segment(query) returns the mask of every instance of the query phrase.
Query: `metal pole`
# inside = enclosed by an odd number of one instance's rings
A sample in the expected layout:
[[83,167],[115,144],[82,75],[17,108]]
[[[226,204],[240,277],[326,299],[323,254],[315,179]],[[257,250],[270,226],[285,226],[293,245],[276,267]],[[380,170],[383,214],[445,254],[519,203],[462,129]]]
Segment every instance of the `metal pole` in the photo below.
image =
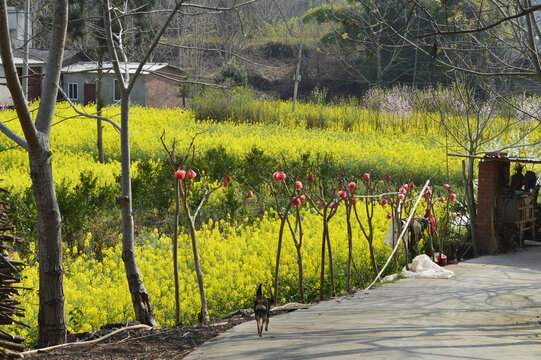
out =
[[298,88],[298,84],[301,80],[300,72],[300,68],[302,57],[302,45],[303,47],[302,41],[300,44],[298,56],[298,60],[297,64],[296,71],[294,78],[295,83],[294,86],[293,103],[292,108],[292,112],[296,111],[295,110],[297,96]]
[[28,102],[28,88],[29,56],[29,27],[30,5],[30,0],[25,0],[24,31],[24,49],[23,47],[24,56],[22,72],[22,85],[24,96]]

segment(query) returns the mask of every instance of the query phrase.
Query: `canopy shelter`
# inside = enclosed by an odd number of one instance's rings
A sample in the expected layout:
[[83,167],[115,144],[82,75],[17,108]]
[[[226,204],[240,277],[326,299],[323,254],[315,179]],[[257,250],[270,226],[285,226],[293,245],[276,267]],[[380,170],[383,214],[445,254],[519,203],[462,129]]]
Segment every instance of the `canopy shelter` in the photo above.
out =
[[[511,248],[516,243],[522,246],[526,238],[536,241],[536,233],[539,229],[537,224],[539,186],[537,182],[538,176],[531,170],[522,175],[523,164],[541,164],[541,158],[509,156],[502,152],[488,152],[483,156],[462,156],[480,159],[479,164],[478,197],[476,224],[477,249],[480,254],[487,253],[494,253],[499,249]],[[513,168],[515,172],[511,176],[511,163],[517,163]],[[461,156],[456,154],[448,154],[455,156]]]

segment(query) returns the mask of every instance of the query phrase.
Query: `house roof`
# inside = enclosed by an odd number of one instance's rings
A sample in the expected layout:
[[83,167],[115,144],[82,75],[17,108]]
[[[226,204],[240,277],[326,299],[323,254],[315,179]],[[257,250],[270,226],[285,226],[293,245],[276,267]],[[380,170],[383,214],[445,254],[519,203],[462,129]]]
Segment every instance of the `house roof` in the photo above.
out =
[[448,153],[448,156],[464,157],[469,158],[473,158],[483,160],[487,160],[509,162],[517,162],[526,163],[541,164],[541,158],[531,157],[508,156],[507,153],[501,152],[486,152],[484,156],[473,155]]
[[531,157],[508,156],[505,153],[485,153],[484,159],[514,162],[528,163],[532,163],[536,164],[541,163],[541,158]]
[[[29,48],[29,66],[37,65],[41,66],[46,65],[46,61],[48,56],[49,50],[45,49]],[[16,66],[21,66],[24,62],[24,54],[22,50],[13,50],[13,56],[14,62]],[[70,60],[73,57],[79,54],[79,51],[69,50],[65,50],[63,54],[63,61],[66,62]],[[0,57],[0,64],[2,64],[2,60]]]
[[[66,66],[62,68],[62,72],[66,74],[81,73],[96,73],[99,69],[97,62],[77,62],[70,65]],[[147,74],[155,72],[168,66],[168,63],[146,63],[143,67],[141,74]],[[128,70],[130,74],[134,74],[138,67],[140,63],[136,62],[128,62]],[[103,63],[102,68],[105,73],[113,72],[113,67],[111,62]],[[125,69],[125,63],[121,63],[120,66],[121,70]]]
[[[39,65],[41,66],[46,64],[46,62],[37,57],[30,55],[29,54],[28,63],[31,66]],[[13,60],[15,65],[18,66],[22,66],[24,63],[24,59],[21,53],[15,52],[13,54]],[[0,64],[3,64],[1,57],[0,59]]]

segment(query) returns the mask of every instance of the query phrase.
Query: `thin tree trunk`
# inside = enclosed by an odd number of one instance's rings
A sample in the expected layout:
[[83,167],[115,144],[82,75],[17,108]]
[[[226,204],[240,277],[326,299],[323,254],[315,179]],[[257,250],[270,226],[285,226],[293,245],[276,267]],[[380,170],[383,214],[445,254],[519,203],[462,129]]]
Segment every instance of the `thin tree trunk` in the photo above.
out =
[[473,171],[474,165],[473,160],[468,159],[467,172],[466,171],[466,166],[464,160],[462,161],[464,182],[466,198],[466,203],[468,211],[470,218],[470,228],[472,239],[472,246],[475,258],[478,256],[477,246],[476,229],[476,209],[474,197],[473,182]]
[[320,300],[324,300],[324,290],[325,262],[325,245],[328,230],[327,215],[326,211],[324,211],[323,216],[323,234],[322,238],[321,257],[321,262],[320,283]]
[[330,278],[331,276],[331,292],[332,296],[336,296],[335,282],[334,279],[334,271],[333,262],[332,251],[331,247],[330,238],[328,227],[328,222],[327,224],[327,230],[326,234],[327,240],[327,244],[329,256]]
[[[391,221],[393,241],[393,250],[396,245],[397,237],[396,235],[398,230],[399,233],[399,229],[395,229],[395,225],[396,227],[397,223],[394,219],[398,219],[398,212],[393,210],[392,213],[392,217]],[[396,251],[393,258],[394,268],[395,273],[399,272],[398,271],[398,251]]]
[[[103,73],[102,69],[103,61],[103,47],[99,45],[98,50],[98,73],[96,93],[97,116],[102,116],[103,101],[102,90],[102,81]],[[104,158],[103,137],[103,131],[102,120],[98,118],[97,123],[97,141],[98,155],[98,159],[101,164],[105,162]]]
[[[281,250],[282,246],[283,236],[283,231],[285,226],[287,213],[286,211],[283,217],[282,216],[281,223],[279,233],[279,237],[277,250],[275,270],[274,283],[274,304],[278,306],[277,298],[278,300],[279,273],[279,270]],[[287,211],[290,209],[288,208],[285,210]]]
[[346,288],[349,293],[352,289],[351,282],[352,258],[353,256],[352,251],[353,247],[352,238],[352,228],[350,218],[351,220],[351,206],[353,205],[348,204],[348,208],[346,208],[347,214],[346,212],[347,218],[347,225],[348,247],[348,256],[347,275],[347,279]]
[[298,283],[299,281],[299,289],[300,301],[301,303],[305,303],[304,287],[303,282],[303,263],[302,259],[301,246],[296,246],[298,259],[298,264],[299,278]]
[[120,204],[122,217],[122,258],[124,262],[125,269],[132,300],[137,321],[150,326],[156,326],[155,318],[148,294],[144,286],[136,261],[134,243],[134,225],[132,209],[131,172],[129,121],[129,94],[123,90],[121,105],[121,142],[122,192],[118,200]]
[[303,235],[302,226],[299,208],[297,206],[296,213],[296,223],[298,224],[299,234],[299,241],[293,233],[293,238],[297,252],[299,277],[299,288],[300,302],[305,303],[304,287],[303,282],[303,262],[301,249],[302,247]]
[[368,219],[368,239],[370,254],[375,276],[379,273],[376,260],[375,257],[375,253],[373,245],[374,231],[372,220],[373,216],[374,206],[372,202],[370,202],[371,210],[372,210],[370,213],[369,208],[369,202],[368,200],[364,203],[366,203],[366,211]]
[[203,278],[199,257],[198,251],[198,247],[194,223],[190,213],[190,210],[187,201],[187,193],[185,183],[180,186],[183,186],[183,205],[187,220],[191,239],[192,241],[192,247],[194,259],[195,268],[198,281],[201,303],[201,312],[200,321],[204,324],[209,324],[210,322],[206,300]]
[[373,240],[371,237],[368,241],[369,243],[369,247],[371,260],[374,271],[374,276],[378,276],[377,275],[379,272],[377,265],[377,263],[375,257],[375,253],[373,245]]
[[[403,246],[403,256],[406,269],[409,270],[408,263],[408,241],[403,240],[402,242]],[[441,251],[440,249],[440,253],[441,255]],[[406,226],[408,226],[407,224]]]
[[175,219],[174,224],[173,247],[173,261],[175,284],[175,314],[176,324],[180,324],[180,306],[179,283],[178,260],[178,232],[179,224],[180,202],[180,196],[179,191],[180,181],[177,179],[175,179]]
[[[102,121],[101,119],[97,119],[97,139],[98,157],[98,161],[103,164],[105,162],[104,158],[103,139],[103,128]],[[102,110],[101,112],[101,109],[97,111],[97,116],[101,116]]]
[[38,347],[43,347],[66,343],[66,332],[63,281],[63,273],[61,243],[61,219],[54,186],[50,151],[48,151],[48,145],[43,144],[45,149],[29,152],[29,162],[37,213],[39,253],[39,305],[38,322],[39,326]]

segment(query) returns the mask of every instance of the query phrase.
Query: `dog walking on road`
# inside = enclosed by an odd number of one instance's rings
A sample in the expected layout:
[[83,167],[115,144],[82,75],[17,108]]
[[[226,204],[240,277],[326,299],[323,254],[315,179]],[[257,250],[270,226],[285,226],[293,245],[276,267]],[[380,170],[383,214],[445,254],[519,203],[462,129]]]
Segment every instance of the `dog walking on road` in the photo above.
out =
[[257,324],[258,330],[258,334],[261,338],[263,330],[263,325],[265,325],[265,331],[268,331],[269,315],[271,303],[272,303],[272,299],[265,298],[262,293],[262,285],[260,284],[257,291],[254,306],[255,319]]

